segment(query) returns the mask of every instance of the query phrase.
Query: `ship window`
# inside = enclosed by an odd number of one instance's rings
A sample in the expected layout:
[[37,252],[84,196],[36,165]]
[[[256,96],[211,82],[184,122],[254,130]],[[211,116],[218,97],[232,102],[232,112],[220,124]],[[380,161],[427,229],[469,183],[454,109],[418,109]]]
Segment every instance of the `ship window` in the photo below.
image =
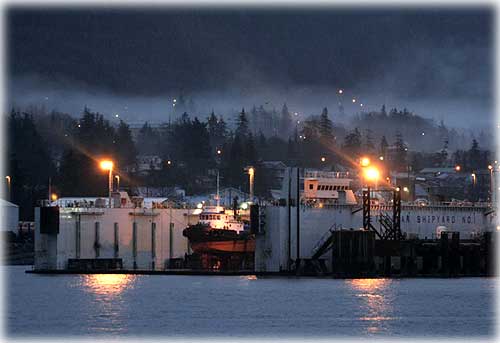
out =
[[329,187],[330,192],[332,189],[333,191],[333,186],[331,184]]
[[217,220],[220,220],[221,219],[220,215],[217,215]]
[[309,189],[312,190],[314,189],[314,185],[313,184],[309,184]]

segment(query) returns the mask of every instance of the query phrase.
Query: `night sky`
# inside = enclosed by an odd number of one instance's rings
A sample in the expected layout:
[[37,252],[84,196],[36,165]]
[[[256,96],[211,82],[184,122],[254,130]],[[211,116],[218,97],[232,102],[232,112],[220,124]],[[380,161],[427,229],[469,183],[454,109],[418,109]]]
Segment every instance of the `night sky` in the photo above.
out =
[[[178,9],[160,8],[126,9],[10,9],[7,14],[7,35],[9,100],[16,105],[41,103],[67,111],[79,111],[85,104],[107,114],[118,110],[126,118],[160,120],[167,110],[170,99],[182,93],[193,98],[202,114],[214,108],[222,112],[228,109],[267,103],[278,108],[285,102],[297,110],[308,114],[320,111],[323,106],[335,107],[338,100],[334,92],[339,88],[345,89],[345,97],[357,97],[366,103],[366,109],[378,109],[384,102],[389,106],[405,106],[425,116],[460,123],[472,115],[486,122],[492,115],[493,88],[493,9],[487,8],[454,10],[446,9],[411,10],[407,9],[347,9],[336,8],[280,10],[266,9]],[[360,109],[346,104],[347,113],[354,113]]]

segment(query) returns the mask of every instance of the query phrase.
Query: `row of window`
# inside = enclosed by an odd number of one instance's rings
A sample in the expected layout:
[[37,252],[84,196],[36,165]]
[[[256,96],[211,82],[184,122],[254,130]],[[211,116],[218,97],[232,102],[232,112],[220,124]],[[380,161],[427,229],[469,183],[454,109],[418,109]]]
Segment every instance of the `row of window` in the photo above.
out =
[[216,214],[212,215],[200,215],[200,219],[203,220],[221,220],[221,216],[219,215],[215,215]]
[[[329,191],[336,190],[334,191],[341,190],[347,190],[348,188],[348,186],[328,185],[318,185],[317,188],[317,190],[325,191]],[[309,187],[310,191],[314,189],[314,185],[310,183]]]

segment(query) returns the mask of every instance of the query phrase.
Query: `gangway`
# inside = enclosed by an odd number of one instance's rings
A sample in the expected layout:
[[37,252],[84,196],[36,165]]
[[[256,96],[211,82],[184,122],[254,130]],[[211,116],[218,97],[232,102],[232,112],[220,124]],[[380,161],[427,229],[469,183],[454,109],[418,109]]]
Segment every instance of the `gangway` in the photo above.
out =
[[325,253],[332,248],[333,238],[333,234],[337,229],[337,225],[333,224],[323,235],[315,246],[312,250],[311,259],[315,260],[322,256]]

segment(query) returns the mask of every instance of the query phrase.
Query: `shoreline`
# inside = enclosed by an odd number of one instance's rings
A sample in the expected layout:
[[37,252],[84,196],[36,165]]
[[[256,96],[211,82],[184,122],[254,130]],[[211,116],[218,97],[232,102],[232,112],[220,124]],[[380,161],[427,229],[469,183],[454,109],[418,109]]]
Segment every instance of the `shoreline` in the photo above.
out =
[[477,274],[464,274],[450,275],[438,274],[404,275],[370,275],[366,274],[334,275],[329,274],[321,275],[296,274],[295,272],[266,272],[244,271],[214,271],[192,270],[165,270],[163,271],[155,270],[87,270],[83,271],[79,270],[43,270],[25,270],[25,273],[30,274],[50,275],[101,274],[115,274],[138,275],[169,275],[192,276],[244,276],[267,277],[307,278],[334,279],[354,279],[389,278],[391,279],[442,278],[446,279],[451,278],[460,278],[483,277],[493,278],[497,275]]

